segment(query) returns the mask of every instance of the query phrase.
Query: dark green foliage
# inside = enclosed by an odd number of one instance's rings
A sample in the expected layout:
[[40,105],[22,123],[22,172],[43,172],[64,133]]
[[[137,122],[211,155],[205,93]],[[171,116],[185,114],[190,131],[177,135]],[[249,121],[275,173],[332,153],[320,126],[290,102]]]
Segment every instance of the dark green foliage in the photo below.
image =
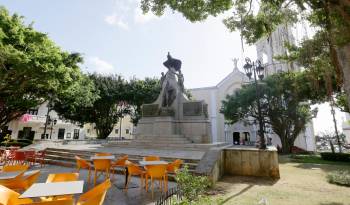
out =
[[232,0],[210,0],[212,1],[204,0],[160,0],[141,0],[141,7],[144,13],[146,13],[150,10],[157,15],[162,15],[167,7],[173,10],[179,11],[189,20],[193,22],[196,21],[200,21],[206,19],[210,15],[216,16],[217,15],[224,12],[224,11],[229,10],[232,6]]
[[340,110],[343,112],[347,112],[350,113],[350,109],[347,102],[348,102],[348,96],[343,92],[341,92],[336,95],[336,102],[335,102],[337,107],[341,109]]
[[209,187],[211,184],[209,179],[205,176],[196,176],[190,173],[188,169],[188,168],[187,164],[182,170],[177,172],[176,177],[176,181],[182,193],[183,197],[183,201],[188,203],[189,204],[196,202],[205,192]]
[[136,126],[141,116],[141,108],[142,104],[148,104],[154,102],[157,98],[159,94],[161,91],[161,87],[159,79],[155,78],[146,78],[145,80],[141,80],[135,78],[130,80],[129,85],[130,88],[128,92],[129,98],[129,103],[132,107],[130,115],[131,114],[132,123]]
[[343,186],[347,186],[350,187],[350,171],[334,171],[336,172],[332,172],[327,175],[327,179],[329,183],[335,184]]
[[346,162],[350,162],[350,153],[338,153],[326,152],[322,152],[321,154],[320,152],[322,159],[330,161],[337,161]]
[[1,142],[1,146],[11,147],[12,146],[17,146],[21,147],[21,148],[29,145],[33,143],[31,140],[23,140],[20,139],[16,140],[11,140],[8,142]]

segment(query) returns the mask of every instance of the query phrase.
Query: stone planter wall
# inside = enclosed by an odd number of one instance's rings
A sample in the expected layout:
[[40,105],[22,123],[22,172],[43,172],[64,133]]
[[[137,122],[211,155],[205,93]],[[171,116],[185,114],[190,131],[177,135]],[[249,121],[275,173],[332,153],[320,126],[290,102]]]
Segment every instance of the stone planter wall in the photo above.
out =
[[270,148],[266,150],[261,150],[254,148],[227,148],[223,150],[224,154],[224,173],[229,175],[252,176],[262,176],[274,178],[280,178],[279,173],[278,154],[276,148]]
[[215,148],[207,151],[199,163],[196,169],[196,173],[201,175],[205,175],[209,177],[213,183],[217,182],[224,175],[252,176],[265,177],[270,177],[274,179],[280,178],[279,169],[277,149],[273,147],[271,147],[266,150],[260,150],[256,148],[245,147],[241,148],[229,147],[224,148]]

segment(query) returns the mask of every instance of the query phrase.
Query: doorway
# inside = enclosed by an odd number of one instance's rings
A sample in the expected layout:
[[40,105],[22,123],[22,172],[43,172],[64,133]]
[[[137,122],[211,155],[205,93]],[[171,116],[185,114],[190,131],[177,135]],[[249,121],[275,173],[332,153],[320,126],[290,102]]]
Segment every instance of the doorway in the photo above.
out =
[[58,130],[58,139],[64,139],[65,129],[61,128]]
[[239,145],[240,137],[240,133],[238,132],[234,132],[233,135],[233,144],[235,145]]

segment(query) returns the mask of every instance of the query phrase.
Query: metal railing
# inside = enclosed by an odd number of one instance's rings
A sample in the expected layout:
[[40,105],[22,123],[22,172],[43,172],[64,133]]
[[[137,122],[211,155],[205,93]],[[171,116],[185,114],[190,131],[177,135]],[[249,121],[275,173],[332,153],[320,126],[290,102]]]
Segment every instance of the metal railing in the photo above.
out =
[[174,202],[179,201],[182,199],[182,194],[179,188],[180,187],[176,187],[169,189],[164,195],[163,193],[155,203],[155,205],[171,205],[173,201]]

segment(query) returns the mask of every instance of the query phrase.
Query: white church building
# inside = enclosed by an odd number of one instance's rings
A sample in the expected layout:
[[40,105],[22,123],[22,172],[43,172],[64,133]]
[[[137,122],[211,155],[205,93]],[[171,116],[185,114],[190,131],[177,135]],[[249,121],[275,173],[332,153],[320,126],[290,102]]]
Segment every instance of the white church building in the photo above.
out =
[[[222,106],[222,100],[224,100],[226,96],[232,94],[244,84],[249,82],[248,77],[237,68],[237,61],[232,71],[225,78],[216,85],[208,87],[189,89],[195,100],[204,100],[208,105],[208,112],[211,123],[212,139],[213,142],[227,142],[231,144],[245,144],[252,145],[256,144],[257,130],[258,125],[246,125],[242,122],[239,122],[232,125],[225,123],[224,115],[219,112]],[[265,76],[280,72],[291,70],[296,71],[300,69],[294,65],[289,65],[276,61],[272,56],[283,54],[287,51],[284,46],[284,41],[294,42],[293,36],[289,27],[281,26],[270,36],[272,37],[262,39],[256,44],[257,56],[265,65]],[[295,141],[295,146],[310,151],[316,151],[313,123],[311,121],[304,132],[299,135]],[[281,145],[279,138],[271,129],[267,129],[268,133],[266,134],[273,145]]]

